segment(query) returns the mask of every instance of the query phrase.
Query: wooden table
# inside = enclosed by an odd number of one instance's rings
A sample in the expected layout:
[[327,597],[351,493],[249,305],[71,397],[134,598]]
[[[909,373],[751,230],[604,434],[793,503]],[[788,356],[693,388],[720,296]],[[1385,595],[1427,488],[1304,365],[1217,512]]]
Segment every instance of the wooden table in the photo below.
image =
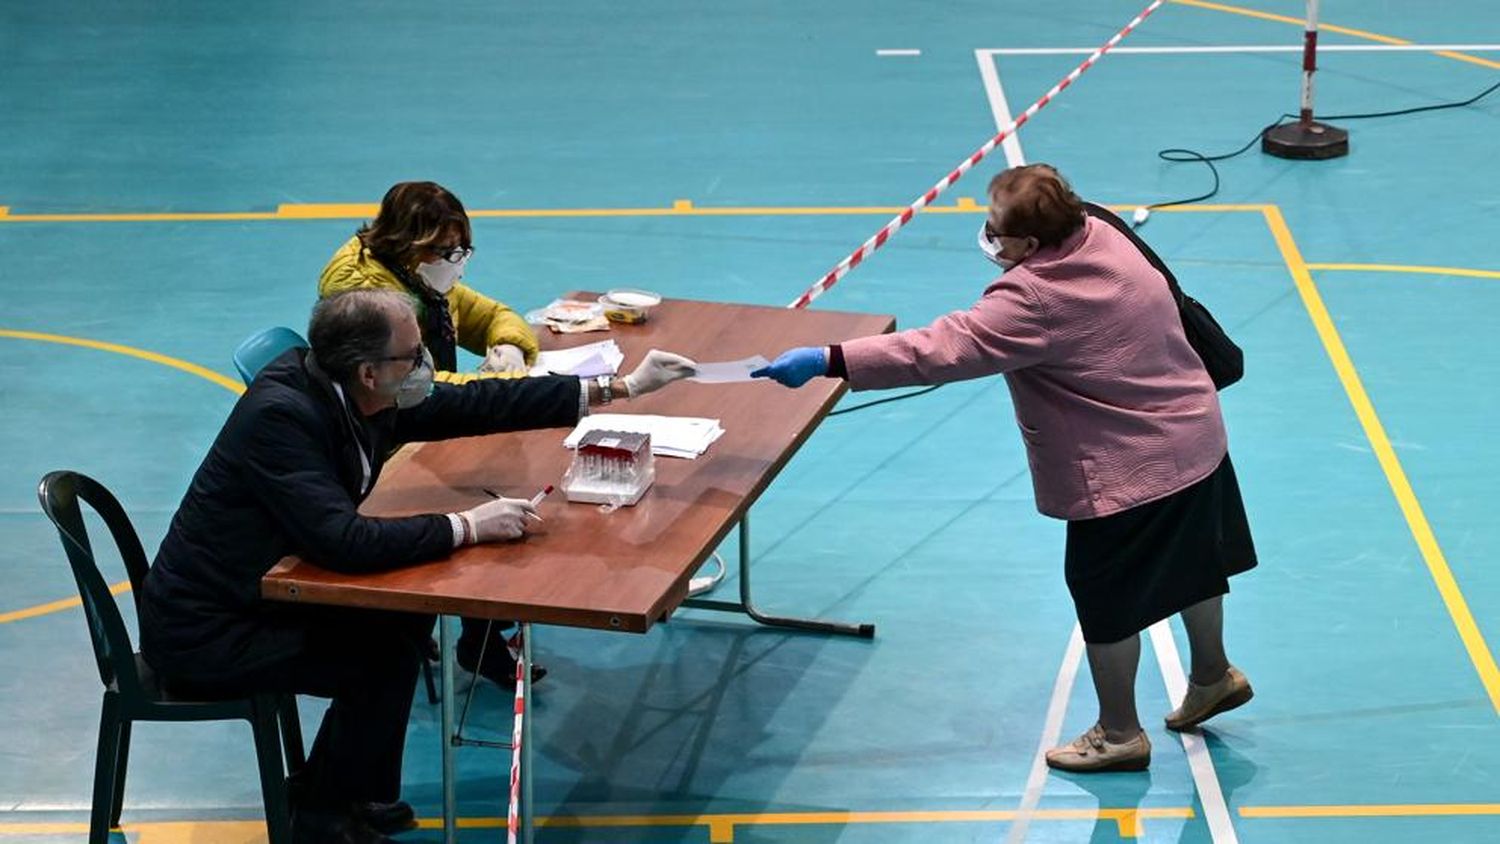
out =
[[[538,508],[545,521],[521,542],[464,547],[445,560],[377,574],[341,575],[289,556],[262,580],[267,599],[431,613],[441,616],[445,841],[454,840],[451,616],[516,620],[522,624],[523,697],[528,700],[532,623],[644,632],[680,605],[745,613],[763,624],[872,637],[874,626],[768,616],[753,607],[749,586],[748,510],[847,388],[841,379],[815,379],[802,389],[790,390],[768,381],[721,385],[679,382],[651,395],[594,411],[717,417],[726,431],[698,460],[657,457],[655,483],[638,504],[605,514],[598,505],[567,504],[559,489]],[[373,516],[394,516],[462,510],[488,499],[484,487],[508,496],[528,498],[548,484],[558,484],[573,454],[561,444],[568,429],[548,429],[422,444],[404,450],[387,467],[360,511]],[[639,326],[616,325],[611,332],[559,336],[543,330],[543,347],[560,348],[613,338],[625,353],[624,373],[650,349],[661,348],[701,360],[732,360],[759,353],[771,356],[793,346],[824,344],[891,330],[895,321],[888,316],[667,299]],[[688,579],[735,526],[740,526],[740,602],[687,599]],[[530,757],[530,717],[525,717],[521,752]],[[523,791],[529,792],[530,766],[522,762]],[[528,841],[530,794],[522,796]]]

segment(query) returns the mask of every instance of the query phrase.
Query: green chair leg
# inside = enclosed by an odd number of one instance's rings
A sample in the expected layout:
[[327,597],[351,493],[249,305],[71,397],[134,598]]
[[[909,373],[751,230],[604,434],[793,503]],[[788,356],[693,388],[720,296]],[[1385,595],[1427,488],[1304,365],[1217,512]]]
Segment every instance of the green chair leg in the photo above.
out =
[[285,694],[279,702],[278,711],[285,763],[288,774],[295,774],[306,766],[306,758],[296,698],[295,694]]
[[110,824],[112,828],[118,826],[123,807],[123,799],[126,781],[127,769],[132,731],[132,722],[125,720],[120,723],[114,776],[113,795],[110,811]]
[[106,692],[103,699],[97,750],[90,822],[89,844],[107,844],[112,824],[112,804],[116,794],[115,780],[119,766],[118,762],[122,725],[117,698],[114,693]]
[[278,727],[280,704],[276,695],[257,695],[253,702],[252,729],[254,734],[267,826],[269,844],[291,844],[291,826],[285,774],[282,757],[280,731]]

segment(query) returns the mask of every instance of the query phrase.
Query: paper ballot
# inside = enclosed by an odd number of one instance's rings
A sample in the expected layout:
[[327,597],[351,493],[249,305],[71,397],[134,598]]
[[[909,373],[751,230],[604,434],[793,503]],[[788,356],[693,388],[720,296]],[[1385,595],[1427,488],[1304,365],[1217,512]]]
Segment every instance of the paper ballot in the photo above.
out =
[[734,361],[703,363],[696,363],[695,374],[688,379],[702,383],[729,383],[751,381],[750,372],[769,365],[769,361],[760,354]]
[[540,352],[529,374],[535,376],[552,374],[573,375],[584,378],[615,374],[623,361],[623,354],[613,339],[570,348]]
[[693,459],[700,455],[725,432],[717,419],[636,414],[592,414],[582,419],[564,441],[564,446],[574,449],[582,437],[589,431],[597,429],[650,434],[651,448],[654,455]]

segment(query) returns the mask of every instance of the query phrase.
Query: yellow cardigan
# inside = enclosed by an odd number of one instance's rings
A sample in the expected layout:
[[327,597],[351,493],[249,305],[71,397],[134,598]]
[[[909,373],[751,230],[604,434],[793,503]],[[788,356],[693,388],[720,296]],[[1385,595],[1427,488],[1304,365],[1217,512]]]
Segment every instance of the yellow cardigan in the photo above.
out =
[[[528,364],[535,361],[539,348],[535,335],[521,316],[504,304],[488,297],[461,283],[456,283],[447,295],[458,346],[483,357],[491,346],[503,344],[514,345],[523,350]],[[352,289],[406,290],[394,274],[364,248],[357,237],[353,237],[336,252],[322,271],[319,281],[319,297],[325,297]],[[464,383],[479,378],[502,377],[519,377],[525,374],[437,372],[436,380],[448,383]]]

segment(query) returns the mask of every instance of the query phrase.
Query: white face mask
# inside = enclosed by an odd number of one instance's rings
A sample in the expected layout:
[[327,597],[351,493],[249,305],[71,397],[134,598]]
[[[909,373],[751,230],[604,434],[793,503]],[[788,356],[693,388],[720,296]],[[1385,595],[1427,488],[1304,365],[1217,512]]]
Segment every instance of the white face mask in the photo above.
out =
[[1003,272],[1010,270],[1015,266],[1016,262],[1001,256],[1002,246],[996,241],[991,239],[987,233],[987,224],[982,224],[978,234],[978,243],[986,258],[1001,267]]
[[[422,351],[422,362],[396,383],[393,395],[391,395],[398,409],[408,409],[422,403],[434,390],[434,363],[429,350],[424,345]],[[391,393],[391,385],[387,384],[384,388],[386,393]]]
[[416,272],[428,286],[439,294],[446,295],[461,277],[468,258],[466,257],[455,264],[441,258],[433,262],[420,264],[417,268]]

